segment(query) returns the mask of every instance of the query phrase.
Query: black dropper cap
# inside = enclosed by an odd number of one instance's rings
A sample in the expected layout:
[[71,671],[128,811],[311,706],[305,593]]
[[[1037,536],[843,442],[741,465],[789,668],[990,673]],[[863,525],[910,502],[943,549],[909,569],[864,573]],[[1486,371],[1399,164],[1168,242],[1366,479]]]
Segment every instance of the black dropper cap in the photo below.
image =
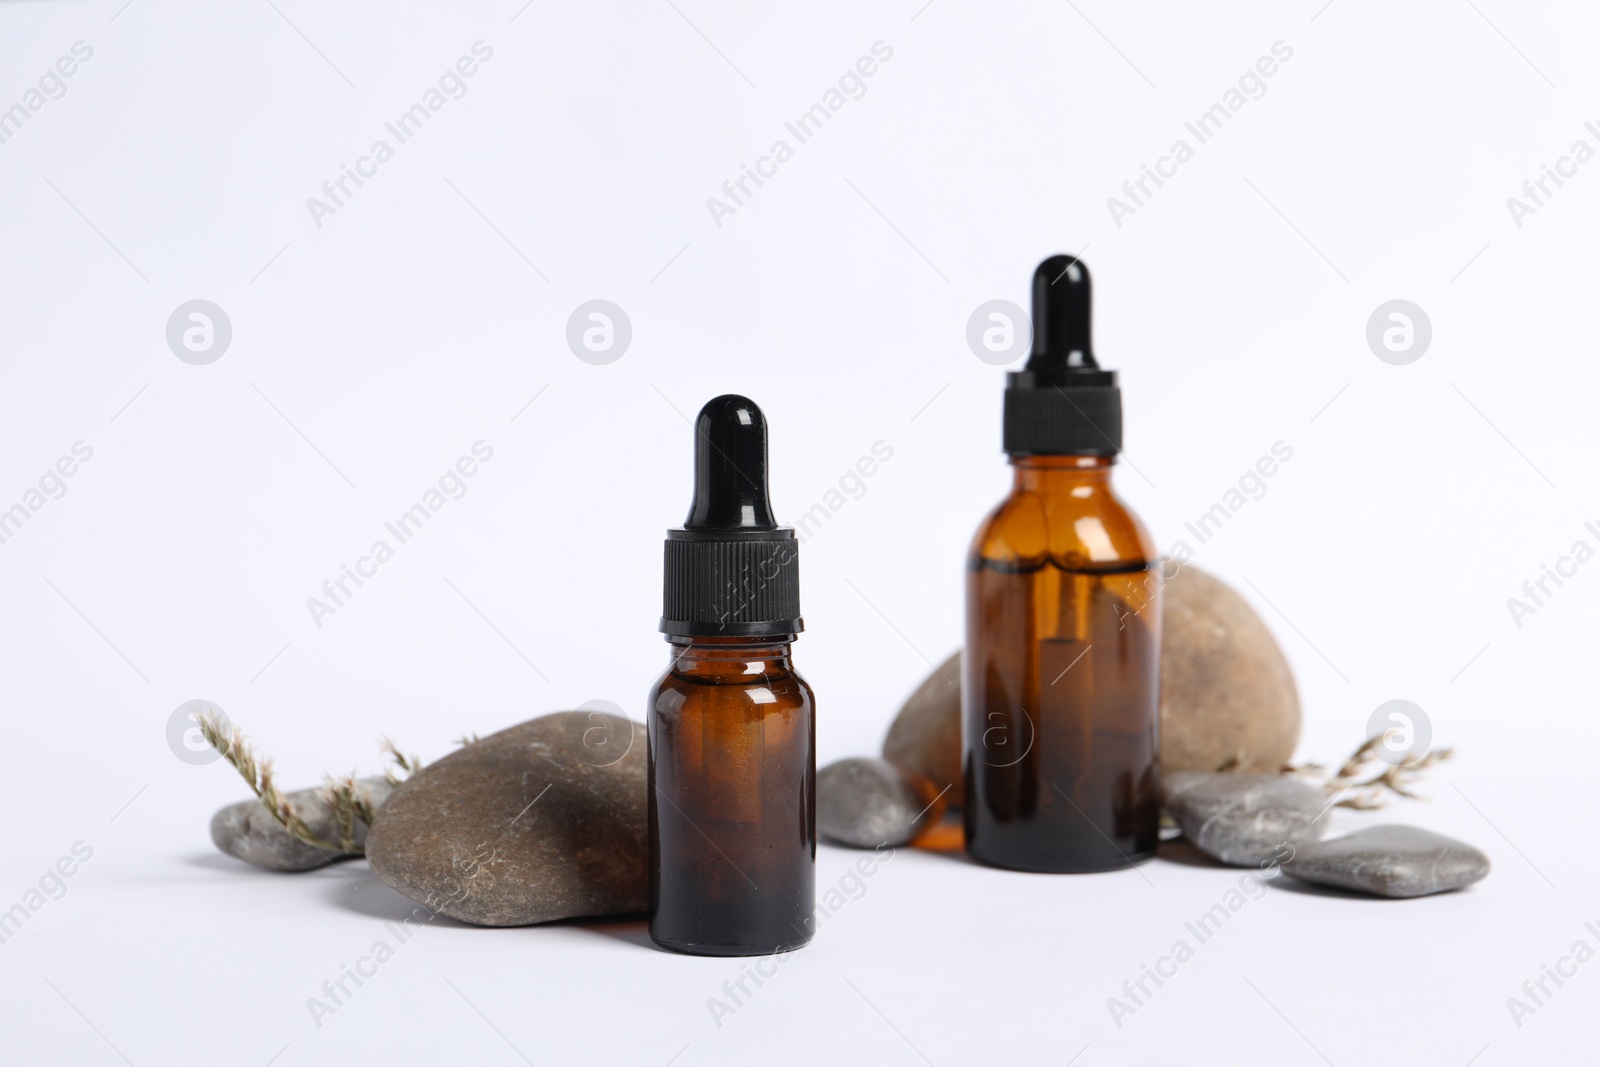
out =
[[1090,337],[1091,281],[1086,265],[1074,256],[1056,255],[1042,261],[1034,272],[1032,291],[1033,352],[1022,370],[1009,373],[1004,405],[1003,432],[1004,452],[1015,455],[1062,455],[1115,456],[1122,448],[1121,398],[1115,371],[1101,369],[1095,359]]
[[728,394],[710,400],[695,420],[695,485],[692,506],[682,528],[669,530],[664,548],[664,597],[660,631],[674,636],[778,636],[798,633],[804,628],[799,609],[798,544],[793,529],[775,523],[768,495],[767,424],[760,407],[743,396]]

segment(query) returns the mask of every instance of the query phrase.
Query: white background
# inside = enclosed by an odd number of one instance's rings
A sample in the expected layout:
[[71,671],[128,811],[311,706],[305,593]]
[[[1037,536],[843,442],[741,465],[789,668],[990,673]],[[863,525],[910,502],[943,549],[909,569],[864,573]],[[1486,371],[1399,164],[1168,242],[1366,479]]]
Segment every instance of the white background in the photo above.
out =
[[[7,1062],[88,1064],[484,1062],[962,1064],[1016,1056],[1043,1063],[1573,1063],[1591,1059],[1600,962],[1586,965],[1518,1028],[1505,1002],[1588,933],[1597,863],[1579,805],[1592,795],[1596,562],[1516,626],[1505,603],[1596,521],[1593,312],[1600,162],[1588,163],[1518,228],[1505,204],[1600,118],[1592,10],[1489,0],[1205,4],[733,3],[339,5],[98,0],[0,5],[0,107],[10,107],[80,39],[94,56],[0,151],[0,507],[12,505],[79,439],[94,455],[0,550],[6,827],[0,908],[15,903],[78,840],[94,855],[0,952],[0,1028]],[[183,700],[212,699],[277,759],[286,786],[377,763],[378,734],[435,759],[459,736],[604,698],[635,714],[667,654],[658,633],[661,536],[688,508],[691,413],[715,393],[746,392],[770,417],[775,508],[791,522],[880,440],[894,455],[804,546],[802,669],[819,693],[819,760],[875,752],[899,702],[960,639],[962,557],[974,527],[1009,484],[998,436],[1003,373],[967,349],[966,318],[984,300],[1025,301],[1032,266],[1054,251],[1082,252],[1095,277],[1098,352],[1123,375],[1128,449],[1118,484],[1166,551],[1182,540],[1262,611],[1297,671],[1307,720],[1299,757],[1335,761],[1361,741],[1371,709],[1392,697],[1416,701],[1459,756],[1389,816],[1341,814],[1344,828],[1395,818],[1455,833],[1493,856],[1493,875],[1460,895],[1391,903],[1270,887],[1118,1028],[1105,1004],[1236,882],[1238,872],[1159,859],[1136,871],[1073,879],[1006,874],[932,854],[900,854],[736,1015],[715,1026],[705,1004],[740,965],[652,951],[638,922],[487,931],[436,921],[318,1029],[305,1004],[409,907],[357,863],[298,877],[261,873],[213,853],[206,822],[244,789],[226,765],[188,766],[167,748],[166,721]],[[305,605],[479,439],[495,454],[454,500],[319,629]],[[1152,199],[1117,227],[1105,204],[1280,39],[1294,56]],[[320,229],[305,205],[479,39],[494,57]],[[705,205],[881,39],[894,57],[720,228]],[[593,297],[625,307],[635,338],[619,362],[588,366],[565,347],[566,318]],[[234,340],[211,366],[180,363],[164,341],[167,316],[195,297],[225,308]],[[1434,341],[1417,363],[1388,366],[1366,347],[1368,315],[1394,297],[1425,308]],[[1203,547],[1183,531],[1280,439],[1295,451],[1268,486]],[[824,847],[818,885],[833,886],[855,855]]]

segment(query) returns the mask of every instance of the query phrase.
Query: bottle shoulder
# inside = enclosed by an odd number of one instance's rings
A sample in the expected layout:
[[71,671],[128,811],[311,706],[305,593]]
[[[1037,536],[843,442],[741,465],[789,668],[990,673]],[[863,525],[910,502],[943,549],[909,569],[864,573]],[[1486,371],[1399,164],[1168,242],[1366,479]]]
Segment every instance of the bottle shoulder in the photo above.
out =
[[1059,490],[1016,488],[993,508],[980,525],[970,546],[969,566],[976,568],[984,563],[1028,567],[1050,561],[1068,569],[1110,569],[1152,562],[1156,557],[1156,546],[1142,522],[1106,485],[1064,487]]
[[[759,714],[779,710],[810,710],[814,704],[814,691],[801,674],[791,666],[776,668],[760,663],[760,670],[715,669],[683,669],[675,663],[660,675],[649,692],[648,707],[657,714],[675,714],[686,710],[712,708],[718,711],[740,711]],[[747,666],[756,667],[758,663],[753,661]]]

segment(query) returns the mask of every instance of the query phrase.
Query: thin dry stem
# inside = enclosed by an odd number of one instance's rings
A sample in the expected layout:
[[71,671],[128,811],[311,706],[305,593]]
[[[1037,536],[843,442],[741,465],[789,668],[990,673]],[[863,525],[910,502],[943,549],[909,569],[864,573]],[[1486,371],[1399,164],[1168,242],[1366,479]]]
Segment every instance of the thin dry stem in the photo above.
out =
[[1374,810],[1384,807],[1395,795],[1411,799],[1424,799],[1412,790],[1427,769],[1453,756],[1450,748],[1433,749],[1405,765],[1389,764],[1376,754],[1392,730],[1367,738],[1331,776],[1323,765],[1312,763],[1284,766],[1283,772],[1312,780],[1330,796],[1340,797],[1334,805],[1359,810]]
[[423,763],[416,755],[406,756],[389,737],[385,736],[379,740],[380,749],[387,759],[393,763],[396,769],[404,772],[404,779],[397,775],[394,769],[385,768],[384,777],[391,786],[398,786],[403,780],[408,779],[422,769]]
[[254,748],[237,726],[231,726],[225,736],[219,721],[209,713],[201,713],[196,717],[204,739],[235,768],[279,825],[292,836],[323,851],[364,854],[364,850],[354,842],[354,823],[345,817],[345,810],[371,812],[370,804],[357,797],[353,776],[345,780],[350,787],[346,791],[342,782],[333,797],[325,790],[322,798],[336,813],[341,840],[335,843],[320,839],[299,816],[276,785],[271,759],[258,758]]
[[353,773],[341,778],[327,776],[319,797],[334,814],[335,824],[339,834],[341,852],[362,852],[355,840],[357,810],[358,806],[357,793],[358,787]]

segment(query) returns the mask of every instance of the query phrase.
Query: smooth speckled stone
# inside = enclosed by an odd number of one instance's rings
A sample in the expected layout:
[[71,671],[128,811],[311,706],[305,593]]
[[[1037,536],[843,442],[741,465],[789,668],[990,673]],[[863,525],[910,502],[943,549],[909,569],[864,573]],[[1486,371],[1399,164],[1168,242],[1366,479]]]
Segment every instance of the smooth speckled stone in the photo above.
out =
[[516,926],[574,917],[637,913],[648,910],[647,738],[645,725],[600,712],[567,711],[541,717],[476,741],[424,768],[395,790],[367,838],[367,859],[373,871],[389,886],[435,911],[466,922],[488,926]]
[[[311,870],[358,853],[319,849],[290,835],[258,799],[251,798],[220,809],[213,817],[210,829],[213,842],[222,852],[263,868],[291,872]],[[284,795],[292,809],[318,837],[325,841],[338,841],[339,833],[334,812],[321,798],[321,789],[303,789]],[[384,804],[391,791],[389,781],[380,777],[360,779],[357,784],[374,810]],[[358,844],[364,844],[368,831],[366,824],[357,818],[354,838]]]
[[[1163,585],[1160,706],[1160,762],[1163,775],[1184,771],[1212,772],[1228,765],[1243,773],[1271,774],[1291,758],[1300,736],[1301,712],[1296,685],[1286,659],[1268,627],[1239,593],[1217,578],[1191,565],[1164,561],[1161,574],[1174,573]],[[951,808],[963,805],[961,653],[957,651],[919,685],[894,718],[880,754],[889,761],[923,775],[941,788],[953,785],[946,797]]]
[[1233,866],[1254,866],[1280,858],[1290,850],[1318,840],[1326,828],[1328,799],[1320,789],[1289,776],[1222,773],[1176,772],[1164,777],[1164,804],[1187,838],[1204,853]]
[[937,789],[951,788],[944,796],[951,806],[960,807],[963,795],[961,696],[962,653],[958,651],[943,662],[906,701],[892,722],[881,752],[884,759],[934,782]]
[[944,805],[938,789],[924,777],[880,759],[848,758],[828,765],[817,772],[817,807],[818,829],[822,836],[833,843],[864,848],[905,845],[942,815]]
[[1400,825],[1382,825],[1366,828],[1345,836],[1303,846],[1281,865],[1283,872],[1303,881],[1391,898],[1408,898],[1459,889],[1483,879],[1490,871],[1489,857],[1471,845],[1425,829]]
[[1248,602],[1226,583],[1190,564],[1185,564],[1162,586],[1161,709],[1160,759],[1163,774],[1184,771],[1214,772],[1227,764],[1244,773],[1274,773],[1291,758],[1299,740],[1302,714],[1293,674],[1272,633]]

